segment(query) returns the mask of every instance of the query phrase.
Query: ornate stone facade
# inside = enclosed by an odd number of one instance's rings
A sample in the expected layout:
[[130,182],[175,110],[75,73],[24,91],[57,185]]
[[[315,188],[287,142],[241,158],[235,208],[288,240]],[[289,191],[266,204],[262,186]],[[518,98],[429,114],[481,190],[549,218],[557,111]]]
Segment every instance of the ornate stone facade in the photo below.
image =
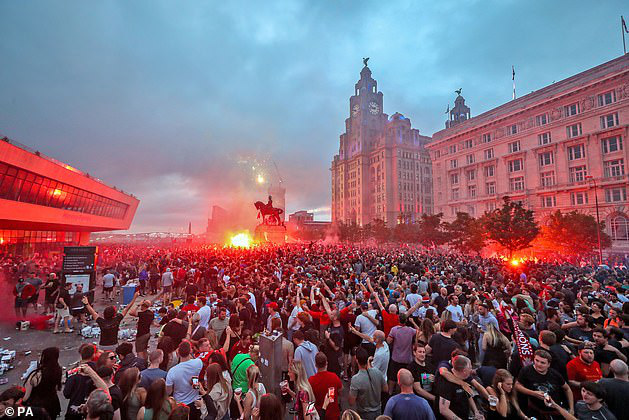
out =
[[384,220],[389,226],[414,221],[423,213],[432,214],[432,173],[429,155],[424,146],[432,140],[412,127],[409,119],[397,112],[389,118],[383,111],[383,94],[377,90],[377,82],[372,78],[370,69],[365,65],[360,73],[360,79],[355,86],[355,93],[349,100],[349,117],[345,122],[345,132],[340,137],[339,155],[335,155],[331,165],[332,179],[332,221],[365,225],[376,219]]
[[629,213],[627,194],[629,179],[627,174],[629,111],[629,55],[625,55],[524,96],[475,117],[462,121],[434,134],[433,141],[428,145],[433,163],[435,198],[435,211],[444,213],[444,220],[452,220],[458,210],[477,216],[500,205],[503,195],[522,201],[542,220],[551,212],[558,210],[565,212],[575,210],[595,215],[595,189],[598,196],[600,216],[613,240],[612,252],[629,253]]

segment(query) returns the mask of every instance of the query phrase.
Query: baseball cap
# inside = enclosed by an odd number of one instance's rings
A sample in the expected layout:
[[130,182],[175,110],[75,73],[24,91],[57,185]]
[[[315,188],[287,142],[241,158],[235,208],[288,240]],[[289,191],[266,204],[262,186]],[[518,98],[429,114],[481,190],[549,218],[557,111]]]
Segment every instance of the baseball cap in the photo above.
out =
[[422,297],[422,302],[425,303],[429,303],[430,301],[430,297],[426,296]]
[[367,309],[368,307],[368,303],[366,302],[362,302],[361,304],[361,308]]
[[268,304],[267,305],[268,308],[273,308],[271,309],[277,310],[279,306],[278,305],[276,302],[272,302]]

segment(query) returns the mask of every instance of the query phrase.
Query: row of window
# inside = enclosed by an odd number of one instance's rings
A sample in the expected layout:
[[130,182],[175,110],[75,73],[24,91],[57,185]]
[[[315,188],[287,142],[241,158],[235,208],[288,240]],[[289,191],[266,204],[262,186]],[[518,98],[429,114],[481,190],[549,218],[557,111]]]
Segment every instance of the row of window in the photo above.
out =
[[[601,139],[601,148],[602,154],[609,154],[623,150],[623,141],[621,136],[613,136]],[[585,158],[585,144],[570,146],[567,149],[568,161]],[[508,153],[511,154],[521,151],[521,144],[520,140],[508,143]],[[551,138],[550,133],[542,133],[538,140],[540,145],[551,144]],[[484,160],[492,160],[495,156],[494,149],[490,148],[483,151]],[[474,154],[469,154],[465,157],[467,166],[476,162]],[[548,154],[553,152],[540,153],[540,165],[543,166],[542,161],[548,162]],[[452,159],[450,162],[450,169],[454,169],[458,168],[458,159]]]
[[[597,95],[597,102],[599,107],[609,105],[616,102],[616,98],[615,91],[613,90]],[[600,117],[601,121],[601,128],[604,129],[618,125],[618,114],[614,113]],[[582,112],[579,102],[563,106],[563,113],[565,117],[569,117],[577,115]],[[566,131],[569,138],[581,135],[581,124],[577,123],[567,127]],[[544,113],[539,115],[535,116],[535,125],[539,127],[546,125],[550,122],[548,113]],[[517,124],[513,124],[506,127],[507,135],[516,135],[519,131]],[[481,136],[482,143],[490,143],[493,139],[491,133],[486,133]],[[465,150],[473,147],[474,143],[473,139],[466,139],[462,145]],[[453,144],[448,147],[449,154],[455,154],[458,150],[458,144]],[[435,159],[440,157],[440,151],[435,151]],[[549,137],[551,133],[545,133]]]
[[15,201],[68,210],[89,214],[119,219],[123,219],[129,206],[125,204],[79,188],[74,187],[14,166],[0,162],[0,198]]

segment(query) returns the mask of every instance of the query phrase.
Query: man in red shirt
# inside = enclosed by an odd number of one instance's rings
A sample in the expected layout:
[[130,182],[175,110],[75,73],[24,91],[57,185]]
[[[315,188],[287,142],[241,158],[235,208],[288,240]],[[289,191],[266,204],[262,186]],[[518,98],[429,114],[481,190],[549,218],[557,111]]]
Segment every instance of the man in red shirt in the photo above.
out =
[[595,382],[602,378],[602,372],[599,363],[594,360],[594,344],[590,342],[585,342],[579,345],[579,357],[575,358],[569,362],[566,367],[569,381],[568,381],[573,393],[574,401],[580,400],[582,399],[581,392],[582,383],[589,381]]
[[327,371],[327,366],[328,362],[325,354],[320,352],[315,355],[315,365],[317,369],[317,373],[308,379],[313,391],[315,398],[315,406],[318,411],[321,412],[324,401],[330,389],[333,388],[334,396],[327,407],[324,419],[333,420],[339,419],[340,415],[339,400],[341,391],[343,386],[339,377],[334,373]]
[[195,296],[189,296],[187,300],[186,305],[181,308],[181,310],[192,313],[197,312],[200,308],[194,304],[196,300]]

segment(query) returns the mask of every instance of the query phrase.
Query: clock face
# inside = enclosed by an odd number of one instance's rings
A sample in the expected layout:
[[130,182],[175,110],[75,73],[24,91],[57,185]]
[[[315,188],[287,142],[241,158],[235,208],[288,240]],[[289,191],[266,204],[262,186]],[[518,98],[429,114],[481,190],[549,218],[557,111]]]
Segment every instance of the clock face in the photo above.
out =
[[379,105],[375,102],[370,102],[369,105],[369,111],[372,115],[376,115],[379,114],[380,110]]
[[352,111],[352,115],[355,116],[358,114],[360,108],[358,104],[357,104],[353,106]]

